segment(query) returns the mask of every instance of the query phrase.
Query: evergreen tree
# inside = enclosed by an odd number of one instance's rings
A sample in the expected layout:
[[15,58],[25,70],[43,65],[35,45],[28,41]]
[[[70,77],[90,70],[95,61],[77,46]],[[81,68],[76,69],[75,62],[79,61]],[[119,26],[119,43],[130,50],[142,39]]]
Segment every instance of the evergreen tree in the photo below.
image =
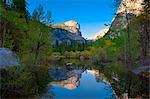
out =
[[26,1],[24,0],[13,0],[14,6],[15,6],[17,10],[25,12],[27,11],[26,8]]
[[43,9],[43,7],[44,6],[40,5],[37,7],[38,8],[34,10],[32,15],[32,19],[34,19],[43,23],[49,26],[51,25],[52,21],[51,16],[51,12],[49,11],[47,11],[46,15]]

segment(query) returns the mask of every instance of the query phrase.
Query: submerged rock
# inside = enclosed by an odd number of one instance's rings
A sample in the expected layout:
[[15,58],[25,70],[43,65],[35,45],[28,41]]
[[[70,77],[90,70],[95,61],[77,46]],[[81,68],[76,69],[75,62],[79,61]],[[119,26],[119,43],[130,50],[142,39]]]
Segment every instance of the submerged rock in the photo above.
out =
[[0,48],[0,68],[5,68],[14,66],[19,65],[19,59],[17,55],[15,55],[17,54],[13,52],[7,48]]

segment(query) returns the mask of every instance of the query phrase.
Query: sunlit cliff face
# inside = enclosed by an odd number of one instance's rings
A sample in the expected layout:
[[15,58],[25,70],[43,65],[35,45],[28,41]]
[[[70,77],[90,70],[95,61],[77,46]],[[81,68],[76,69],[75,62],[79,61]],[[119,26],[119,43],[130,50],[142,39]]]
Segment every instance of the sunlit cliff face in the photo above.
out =
[[[127,11],[127,13],[131,13],[135,15],[139,15],[140,13],[143,9],[142,2],[143,4],[144,0],[122,0],[122,3],[120,5],[117,13],[122,13],[120,12],[125,13],[126,9]],[[126,8],[125,6],[126,4]],[[124,4],[124,5],[123,6],[123,4]]]
[[77,22],[73,20],[69,20],[71,21],[67,21],[62,23],[52,25],[52,27],[57,28],[61,28],[66,30],[74,34],[81,36],[80,28],[80,24]]

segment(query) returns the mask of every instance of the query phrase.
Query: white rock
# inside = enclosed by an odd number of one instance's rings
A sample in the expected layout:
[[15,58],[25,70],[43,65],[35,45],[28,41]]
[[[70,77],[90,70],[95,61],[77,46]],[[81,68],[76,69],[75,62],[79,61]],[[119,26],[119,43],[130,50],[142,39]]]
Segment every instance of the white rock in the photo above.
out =
[[15,55],[17,54],[13,52],[7,48],[0,48],[0,68],[5,68],[14,66],[19,65],[19,59],[17,55]]

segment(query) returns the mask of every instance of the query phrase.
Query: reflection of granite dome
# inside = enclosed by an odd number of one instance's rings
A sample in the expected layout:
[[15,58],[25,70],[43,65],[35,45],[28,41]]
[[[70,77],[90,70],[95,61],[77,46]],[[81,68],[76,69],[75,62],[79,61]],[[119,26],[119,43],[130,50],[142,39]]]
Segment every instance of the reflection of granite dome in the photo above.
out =
[[50,69],[49,71],[49,75],[53,78],[55,82],[50,83],[55,86],[58,86],[63,87],[67,89],[72,90],[78,87],[79,83],[79,80],[83,71],[84,70],[75,70],[77,69],[70,71],[66,71],[62,69]]
[[[57,86],[71,90],[75,89],[79,86],[80,82],[80,79],[82,74],[85,70],[78,69],[75,69],[70,71],[66,71],[62,69],[51,69],[49,70],[49,74],[54,80],[54,82],[50,83],[54,86]],[[96,81],[98,82],[101,81],[105,82],[109,82],[109,80],[104,76],[105,75],[101,73],[97,70],[86,70],[87,71],[85,72],[89,72],[89,73],[94,75],[96,77]]]
[[19,60],[16,54],[8,49],[6,48],[0,48],[0,68],[4,68],[13,66],[18,65],[19,65]]
[[52,82],[51,84],[54,86],[58,86],[71,90],[76,89],[79,85],[79,77],[78,76],[74,76],[72,77],[71,77],[65,80],[57,82]]
[[56,45],[65,44],[69,45],[74,44],[85,44],[86,40],[82,37],[80,30],[80,26],[78,22],[71,20],[72,21],[68,21],[63,23],[57,24],[55,24],[51,27],[55,28],[54,39],[52,43],[52,45]]

